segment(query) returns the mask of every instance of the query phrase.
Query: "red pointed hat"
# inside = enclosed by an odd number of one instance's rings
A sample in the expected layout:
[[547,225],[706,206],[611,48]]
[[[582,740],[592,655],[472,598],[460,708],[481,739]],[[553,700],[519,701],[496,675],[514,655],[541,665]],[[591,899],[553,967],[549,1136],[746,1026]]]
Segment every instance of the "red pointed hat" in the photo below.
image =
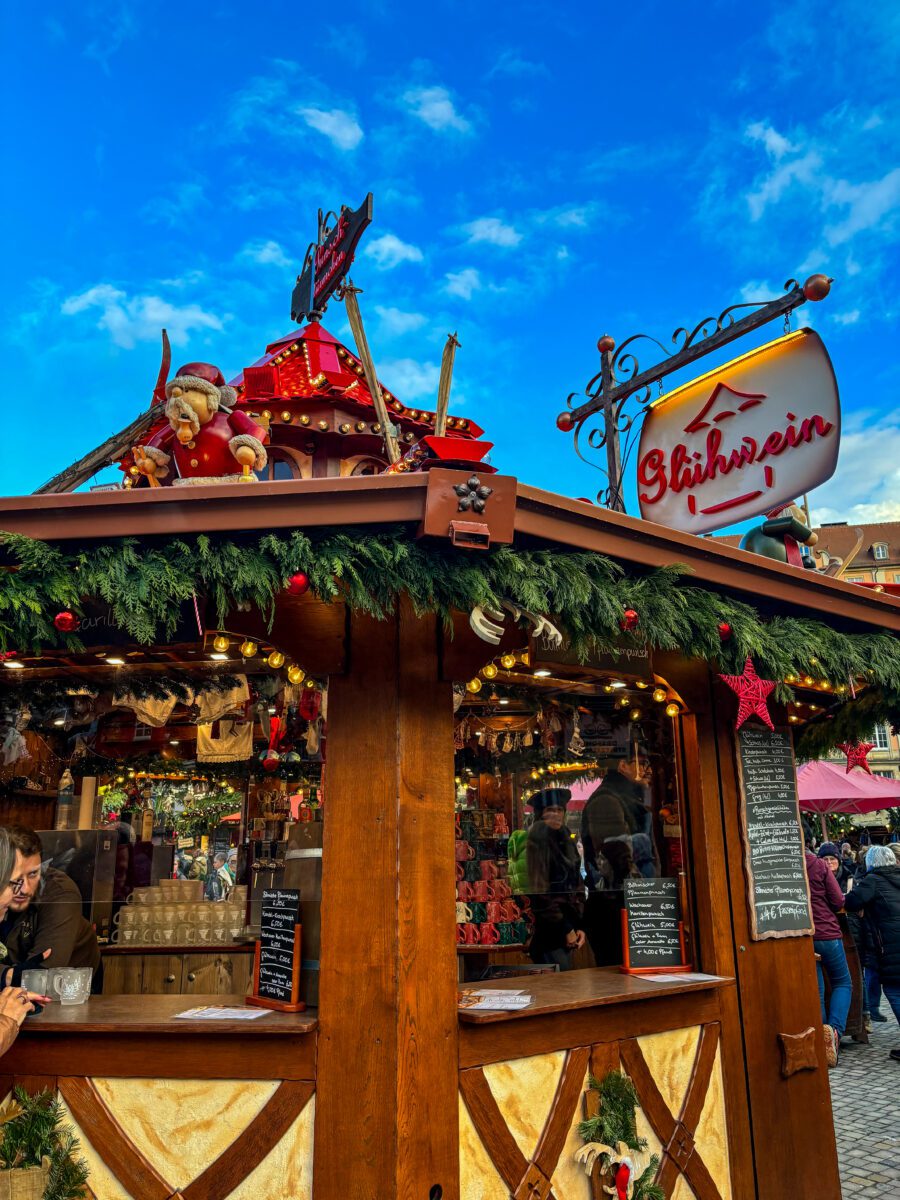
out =
[[236,392],[226,382],[220,369],[212,364],[200,362],[184,364],[166,385],[165,391],[167,399],[171,398],[172,391],[175,387],[197,390],[205,393],[227,413],[236,400]]

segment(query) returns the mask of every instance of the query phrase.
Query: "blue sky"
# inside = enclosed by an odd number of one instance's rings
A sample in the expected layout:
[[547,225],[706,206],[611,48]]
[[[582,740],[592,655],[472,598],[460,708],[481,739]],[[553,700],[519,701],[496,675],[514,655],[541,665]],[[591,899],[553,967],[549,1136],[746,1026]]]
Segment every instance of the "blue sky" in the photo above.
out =
[[[0,485],[6,493],[28,492],[146,408],[158,368],[160,326],[171,332],[175,361],[210,359],[231,375],[290,328],[289,295],[320,206],[358,205],[368,189],[375,193],[375,220],[360,248],[354,274],[380,376],[406,402],[434,405],[441,348],[448,330],[460,332],[453,408],[478,420],[496,444],[493,463],[525,480],[566,494],[594,496],[603,478],[578,460],[554,417],[597,368],[596,338],[645,331],[663,338],[736,300],[779,295],[785,279],[823,269],[836,278],[831,297],[810,314],[835,362],[844,407],[845,433],[838,475],[812,497],[819,519],[900,519],[898,220],[900,209],[900,109],[896,89],[900,12],[896,5],[795,1],[697,4],[373,3],[334,6],[87,0],[82,4],[4,5],[4,287],[0,341],[21,415]],[[333,303],[323,324],[349,339],[342,308]]]

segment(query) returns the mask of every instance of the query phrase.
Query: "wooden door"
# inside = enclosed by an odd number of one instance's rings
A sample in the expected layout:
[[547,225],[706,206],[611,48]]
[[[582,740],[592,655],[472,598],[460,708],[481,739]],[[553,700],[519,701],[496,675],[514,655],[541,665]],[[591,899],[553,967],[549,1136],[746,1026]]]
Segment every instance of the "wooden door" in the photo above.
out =
[[182,993],[186,995],[196,994],[205,995],[230,995],[240,990],[239,984],[235,984],[234,971],[236,956],[223,953],[185,955],[182,982]]
[[183,956],[175,955],[145,955],[143,959],[143,972],[141,992],[145,994],[179,994],[182,988]]
[[137,954],[127,954],[103,957],[103,995],[141,994],[142,990],[144,956]]

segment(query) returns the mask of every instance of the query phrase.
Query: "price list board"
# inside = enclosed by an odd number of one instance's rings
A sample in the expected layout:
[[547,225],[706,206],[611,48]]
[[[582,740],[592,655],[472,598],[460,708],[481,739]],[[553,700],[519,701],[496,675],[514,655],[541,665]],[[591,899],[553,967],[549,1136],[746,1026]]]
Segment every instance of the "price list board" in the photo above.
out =
[[792,742],[790,731],[744,728],[738,731],[738,758],[741,794],[741,816],[744,841],[744,855],[752,938],[758,940],[809,935],[813,929]]
[[296,1004],[298,992],[300,965],[298,950],[298,930],[300,906],[300,892],[295,889],[263,890],[262,903],[257,996],[287,1004]]
[[624,886],[624,928],[625,970],[633,972],[671,971],[685,966],[685,953],[677,882],[675,878],[626,879]]

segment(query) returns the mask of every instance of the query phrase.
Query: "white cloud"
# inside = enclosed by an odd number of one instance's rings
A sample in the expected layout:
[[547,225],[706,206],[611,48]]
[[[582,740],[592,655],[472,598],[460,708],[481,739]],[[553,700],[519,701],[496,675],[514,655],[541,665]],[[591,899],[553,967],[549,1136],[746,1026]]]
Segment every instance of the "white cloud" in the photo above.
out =
[[593,200],[580,205],[574,204],[557,206],[553,208],[537,212],[533,216],[534,222],[539,225],[548,225],[563,229],[586,229],[600,211],[600,205]]
[[450,93],[444,86],[434,86],[409,89],[403,95],[402,99],[409,113],[436,131],[442,132],[450,130],[466,135],[472,131],[471,123],[457,111]]
[[406,312],[395,307],[388,307],[376,305],[375,310],[380,320],[382,331],[390,336],[402,336],[421,328],[427,322],[424,314],[413,312]]
[[475,268],[465,268],[457,272],[450,272],[445,275],[445,281],[444,290],[447,294],[457,296],[465,300],[471,299],[473,293],[482,287],[480,273]]
[[769,124],[765,122],[755,122],[747,127],[745,134],[749,140],[761,143],[772,158],[776,160],[781,159],[786,154],[795,150],[795,146]]
[[495,217],[480,217],[462,226],[463,232],[467,233],[469,244],[486,243],[501,247],[514,247],[522,241],[522,235],[512,226]]
[[852,184],[843,179],[834,181],[828,189],[827,200],[829,206],[847,208],[847,216],[836,224],[825,226],[825,235],[829,243],[834,246],[843,244],[861,232],[878,228],[900,209],[900,167],[891,170],[880,179],[860,184]]
[[290,266],[292,261],[279,243],[273,240],[251,242],[244,246],[237,257],[261,265],[270,265],[285,269]]
[[498,75],[506,75],[516,77],[546,75],[550,74],[547,67],[542,63],[525,59],[516,51],[508,49],[503,51],[488,72],[486,78],[490,79]]
[[414,263],[422,262],[424,258],[422,251],[416,246],[405,242],[392,233],[386,233],[369,242],[364,251],[364,255],[372,260],[380,270],[390,270],[405,262]]
[[861,314],[859,308],[841,313],[831,313],[831,319],[838,324],[844,326],[854,325],[860,320]]
[[380,360],[377,365],[380,379],[384,380],[392,393],[406,403],[428,396],[436,402],[440,369],[437,364],[425,363],[409,358]]
[[132,349],[138,341],[158,341],[161,328],[166,327],[173,345],[185,345],[192,330],[220,331],[223,327],[222,319],[195,304],[174,305],[158,296],[150,294],[139,294],[129,297],[126,292],[108,283],[100,283],[77,295],[67,298],[61,306],[62,315],[75,316],[100,310],[96,327],[109,333],[114,344],[126,349]]
[[752,220],[758,221],[764,214],[768,206],[779,201],[785,193],[792,185],[797,184],[815,188],[821,182],[823,165],[821,156],[816,150],[810,149],[799,157],[781,162],[768,175],[764,177],[755,190],[747,194],[747,202]]
[[860,522],[900,519],[900,443],[900,418],[892,415],[879,420],[873,412],[856,412],[846,419],[842,431],[838,466],[835,475],[813,493],[811,500],[814,521],[844,520]]
[[295,111],[310,127],[326,136],[338,149],[346,151],[355,149],[363,139],[363,130],[353,115],[345,110],[337,109],[326,110],[314,107],[301,107]]

